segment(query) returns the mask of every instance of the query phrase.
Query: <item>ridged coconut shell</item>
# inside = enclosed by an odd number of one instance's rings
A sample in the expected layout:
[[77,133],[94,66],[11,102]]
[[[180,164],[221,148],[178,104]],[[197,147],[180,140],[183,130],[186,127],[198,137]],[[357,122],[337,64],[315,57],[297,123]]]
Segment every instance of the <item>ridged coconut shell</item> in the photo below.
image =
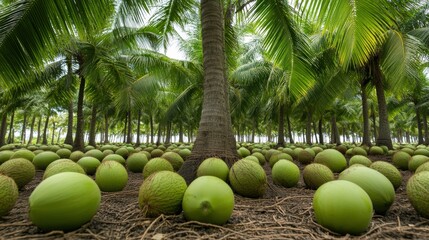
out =
[[139,191],[139,198],[138,196],[139,205],[142,210],[144,215],[148,217],[156,217],[162,214],[168,215],[177,214],[182,211],[182,199],[187,187],[185,180],[177,173],[169,171],[161,171],[153,174],[143,181]]

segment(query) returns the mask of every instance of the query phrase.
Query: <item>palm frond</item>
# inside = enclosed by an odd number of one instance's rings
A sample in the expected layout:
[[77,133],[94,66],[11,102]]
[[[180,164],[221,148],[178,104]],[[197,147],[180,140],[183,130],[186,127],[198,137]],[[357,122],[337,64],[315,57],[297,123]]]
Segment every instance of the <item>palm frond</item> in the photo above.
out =
[[30,0],[20,0],[6,6],[2,11],[0,15],[0,58],[1,69],[0,73],[6,81],[16,82],[34,68],[38,69],[44,65],[44,61],[49,57],[54,57],[55,50],[61,45],[61,36],[67,35],[68,36],[78,33],[88,33],[105,26],[106,22],[110,17],[113,12],[113,8],[112,1],[107,0],[93,1],[88,0],[78,1]]
[[351,64],[359,66],[363,66],[368,61],[369,57],[375,53],[380,43],[384,41],[386,31],[392,28],[395,24],[394,18],[397,13],[391,6],[387,0],[340,0],[336,1],[326,0],[315,1],[311,0],[303,0],[298,3],[297,6],[302,14],[308,19],[316,21],[319,25],[324,27],[325,33],[329,35],[331,41],[337,50],[341,62],[346,68]]

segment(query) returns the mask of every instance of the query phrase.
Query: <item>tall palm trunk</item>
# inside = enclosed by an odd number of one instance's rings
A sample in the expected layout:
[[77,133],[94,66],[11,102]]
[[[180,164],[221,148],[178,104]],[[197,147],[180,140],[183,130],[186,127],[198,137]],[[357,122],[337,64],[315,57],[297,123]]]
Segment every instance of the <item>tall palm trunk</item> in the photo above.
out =
[[308,110],[307,113],[306,130],[306,143],[310,145],[312,144],[311,133],[312,117],[312,115],[311,110]]
[[423,121],[424,137],[424,144],[427,145],[429,144],[429,134],[428,130],[427,115],[425,111],[423,111],[422,115]]
[[227,91],[227,83],[225,61],[224,24],[223,13],[223,2],[219,0],[201,0],[201,7],[202,39],[203,51],[204,83],[204,93],[202,110],[198,133],[191,156],[185,162],[182,166],[179,172],[186,180],[187,182],[191,182],[195,177],[196,170],[200,163],[206,158],[216,156],[222,158],[228,165],[232,165],[238,158],[235,140],[231,125],[231,118],[229,110],[229,101]]
[[7,114],[5,113],[2,114],[2,119],[0,129],[0,146],[2,146],[6,144],[5,137],[6,137],[7,127]]
[[416,117],[417,124],[418,136],[418,144],[422,144],[424,143],[423,138],[423,128],[422,123],[421,116],[419,108],[415,107]]
[[149,121],[150,131],[150,143],[154,143],[154,123],[152,114],[150,114],[149,119],[150,117]]
[[128,126],[127,131],[127,138],[126,143],[127,143],[131,144],[132,142],[132,113],[130,109],[128,112],[128,119],[127,117],[128,121],[127,126]]
[[166,137],[164,142],[166,143],[164,144],[170,144],[171,142],[172,129],[172,125],[171,121],[169,121],[167,122],[166,131]]
[[37,131],[37,138],[36,143],[39,144],[41,139],[41,129],[42,119],[42,115],[39,116]]
[[183,126],[183,122],[179,120],[179,142],[182,143],[184,142],[184,138],[183,137],[184,133]]
[[320,144],[324,144],[323,129],[323,116],[319,119],[318,123],[318,127],[319,141]]
[[55,135],[56,123],[54,122],[53,121],[52,126],[53,124],[52,129],[51,144],[52,146],[54,143]]
[[[81,152],[84,148],[84,115],[83,111],[84,93],[86,81],[85,77],[81,74],[80,75],[80,84],[78,94],[77,112],[76,131],[73,147],[73,150],[81,150]],[[80,59],[79,63],[82,64],[83,59]]]
[[32,144],[33,136],[34,127],[36,118],[36,115],[33,115],[31,122],[30,129],[28,144]]
[[284,120],[285,110],[285,106],[284,104],[280,104],[279,109],[279,115],[278,132],[278,136],[277,147],[282,147],[285,145],[284,130]]
[[362,145],[371,146],[370,129],[369,117],[368,100],[366,90],[366,84],[364,80],[361,84],[361,96],[362,106],[363,126],[363,134]]
[[380,68],[379,57],[375,56],[372,62],[372,69],[373,79],[376,90],[378,107],[379,113],[379,130],[378,137],[376,141],[376,145],[382,145],[386,146],[390,149],[394,149],[393,148],[391,137],[391,134],[389,125],[388,118],[387,106],[384,92],[383,79],[383,75]]
[[339,132],[338,125],[337,127],[336,117],[334,113],[331,118],[331,143],[336,143],[334,144],[340,145],[341,143]]
[[67,131],[66,136],[64,142],[66,144],[73,145],[73,102],[74,101],[70,100],[67,108],[68,112],[67,127]]
[[25,111],[24,110],[23,121],[21,133],[21,143],[24,144],[26,143],[26,135],[27,119],[27,112]]
[[294,144],[294,140],[292,134],[292,128],[290,119],[289,114],[286,114],[286,118],[288,130],[289,143],[292,144]]
[[10,120],[9,127],[9,133],[7,142],[10,144],[14,142],[14,128],[13,130],[14,118],[15,113],[13,110],[12,113]]
[[136,143],[135,145],[136,147],[140,145],[141,143],[140,139],[141,129],[141,117],[142,113],[140,109],[138,110],[137,123],[137,130]]
[[42,144],[48,144],[47,136],[47,132],[49,123],[49,119],[51,114],[51,108],[49,108],[48,111],[45,122],[42,138]]
[[95,147],[96,146],[96,142],[95,140],[96,136],[96,132],[97,116],[97,108],[96,104],[93,104],[91,112],[91,119],[90,124],[89,139],[88,144]]
[[109,125],[107,112],[104,116],[104,128],[105,126],[104,133],[104,141],[105,145],[107,143],[109,143]]

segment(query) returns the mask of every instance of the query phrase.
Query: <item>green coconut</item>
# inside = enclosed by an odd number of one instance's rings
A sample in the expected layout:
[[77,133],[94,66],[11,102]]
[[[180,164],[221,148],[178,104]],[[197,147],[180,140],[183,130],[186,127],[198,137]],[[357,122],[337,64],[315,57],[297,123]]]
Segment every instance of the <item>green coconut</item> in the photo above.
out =
[[187,187],[186,181],[177,173],[170,171],[160,171],[151,175],[146,179],[143,182],[140,188],[138,198],[139,206],[145,216],[150,217],[156,217],[162,214],[168,215],[177,214],[182,211],[182,200]]
[[385,153],[383,149],[384,148],[382,148],[378,146],[372,146],[369,150],[369,154],[372,155],[384,155]]
[[164,153],[164,151],[160,149],[155,149],[150,152],[151,154],[151,158],[161,157]]
[[[0,174],[0,217],[7,215],[13,208],[15,205],[18,199],[19,194],[18,187],[13,178]],[[27,161],[28,162],[29,161],[25,159],[25,161]]]
[[87,174],[86,173],[82,167],[78,164],[72,161],[67,159],[68,161],[61,162],[52,166],[51,165],[56,162],[57,162],[62,160],[58,160],[50,164],[45,171],[43,177],[43,179],[45,179],[59,173],[64,172],[74,172],[83,174]]
[[372,164],[372,162],[368,157],[361,155],[355,155],[351,157],[349,161],[349,166],[353,165],[354,164],[361,164],[368,167]]
[[339,175],[338,180],[346,180],[354,183],[358,185],[367,192],[372,201],[375,212],[378,214],[384,215],[388,210],[393,203],[395,199],[395,190],[393,185],[388,178],[379,172],[373,169],[366,167],[356,167],[352,168],[348,168]]
[[191,150],[186,148],[184,149],[180,149],[178,153],[183,159],[185,159],[191,155]]
[[403,152],[405,152],[412,156],[413,154],[414,156],[414,149],[410,147],[405,147],[400,150]]
[[415,155],[411,157],[408,163],[408,169],[411,171],[415,171],[418,167],[424,163],[425,163],[429,161],[429,157],[422,155]]
[[234,206],[234,194],[229,185],[217,177],[211,176],[201,176],[193,181],[186,190],[183,197],[182,205],[184,217],[189,221],[195,221],[219,225],[225,224],[230,218],[232,214]]
[[144,167],[148,162],[148,159],[146,154],[140,152],[138,153],[134,153],[129,156],[126,161],[126,165],[129,171],[136,173],[140,173],[143,171]]
[[166,152],[160,157],[169,161],[173,167],[175,171],[178,171],[183,164],[184,162],[183,158],[177,153],[173,152]]
[[273,156],[282,152],[276,149],[270,149],[264,153],[265,158],[269,161],[271,158]]
[[101,193],[96,183],[89,177],[83,174],[72,172],[64,172],[55,175],[44,180],[34,189],[29,198],[29,215],[31,222],[41,229],[46,230],[57,230],[68,231],[76,229],[91,220],[96,213],[100,205],[101,197]]
[[126,161],[124,157],[118,154],[110,154],[106,156],[102,159],[102,162],[107,161],[115,161],[123,165],[125,165]]
[[33,161],[35,155],[32,151],[25,149],[20,149],[15,152],[14,153],[10,158],[10,159],[19,158],[23,158],[28,160]]
[[315,154],[316,155],[318,153],[323,151],[323,148],[318,146],[315,146],[311,147],[311,148]]
[[281,152],[276,153],[272,154],[269,160],[270,167],[272,168],[276,162],[282,159],[284,160],[288,160],[293,161],[293,159],[289,154]]
[[57,151],[56,152],[60,157],[61,158],[69,158],[71,154],[71,151],[70,150],[65,148],[62,148]]
[[288,160],[280,160],[273,166],[272,170],[272,174],[273,182],[276,184],[287,188],[296,186],[300,178],[300,171],[297,165],[294,163]]
[[418,149],[416,149],[413,154],[414,155],[423,155],[429,157],[429,151],[428,149],[424,149],[420,148]]
[[260,165],[255,163],[251,161],[239,160],[233,164],[229,172],[229,179],[232,189],[240,195],[246,197],[255,198],[262,197],[266,190],[267,186],[267,177],[264,170]]
[[51,168],[58,164],[67,163],[75,163],[75,162],[69,159],[60,159],[56,160],[51,163],[46,167],[45,171],[47,171]]
[[240,147],[237,151],[237,152],[241,158],[245,158],[245,157],[250,155],[251,153],[248,149],[244,147]]
[[24,158],[16,158],[8,161],[0,165],[0,174],[6,175],[10,177],[14,180],[18,187],[20,189],[30,182],[34,177],[36,172],[35,167],[30,161]]
[[115,161],[107,160],[109,161],[102,162],[97,169],[95,175],[95,181],[99,187],[101,191],[106,192],[114,192],[123,190],[126,185],[128,181],[128,174],[126,168],[121,164]]
[[314,161],[315,163],[319,163],[325,165],[331,169],[334,173],[338,173],[342,171],[347,167],[347,163],[346,159],[342,153],[334,149],[327,149],[315,155]]
[[423,171],[418,173],[417,173],[410,177],[407,183],[406,188],[406,192],[409,200],[411,204],[418,214],[426,218],[429,218],[429,171]]
[[313,153],[307,150],[308,149],[303,149],[305,150],[299,152],[297,156],[298,161],[302,164],[311,164],[309,163],[313,162],[315,155],[314,150]]
[[408,153],[404,151],[397,151],[392,157],[392,163],[398,168],[402,170],[408,170],[408,164],[411,158],[411,155]]
[[206,176],[214,176],[219,178],[223,180],[223,181],[227,181],[229,171],[229,167],[228,166],[222,159],[213,157],[212,158],[208,158],[203,161],[199,166],[197,170],[197,177]]
[[316,220],[322,226],[340,234],[346,234],[359,235],[367,230],[371,222],[373,214],[373,208],[371,200],[369,196],[361,187],[354,183],[343,180],[335,180],[327,183],[318,188],[313,197],[313,207]]
[[33,164],[35,165],[36,169],[45,170],[48,165],[54,161],[60,159],[60,157],[55,153],[50,151],[46,151],[38,154],[33,158]]
[[354,147],[352,151],[352,155],[360,155],[367,156],[368,154],[366,150],[362,147]]
[[101,161],[103,160],[104,156],[103,152],[99,151],[101,150],[95,149],[91,149],[87,151],[84,154],[84,156],[87,156],[94,157]]
[[374,169],[382,174],[389,179],[389,180],[392,184],[394,186],[395,190],[399,188],[401,186],[402,182],[402,176],[399,170],[393,165],[387,162],[381,161],[376,161],[370,165],[370,168]]
[[303,169],[303,179],[306,186],[311,189],[317,189],[322,185],[327,182],[332,181],[335,179],[334,174],[331,169],[326,166],[322,164],[317,163],[313,163],[308,165]]
[[347,154],[346,153],[348,149],[347,146],[343,145],[339,145],[335,147],[335,151],[336,150],[343,154]]
[[86,174],[91,175],[95,174],[96,170],[101,163],[100,162],[97,158],[86,156],[87,157],[83,157],[78,160],[77,163],[78,164],[83,168],[86,173]]
[[9,150],[2,150],[4,151],[0,151],[0,165],[7,161],[11,158],[14,153],[13,151]]
[[126,147],[122,147],[118,149],[115,152],[115,154],[119,155],[123,157],[125,159],[129,156],[130,152],[129,151]]
[[422,164],[416,169],[415,173],[418,173],[424,171],[429,171],[429,162],[426,162]]
[[75,162],[76,162],[83,157],[84,157],[85,154],[81,151],[77,150],[78,151],[73,151],[70,155],[69,159],[70,159]]
[[164,158],[156,157],[157,158],[153,158],[150,160],[148,162],[145,166],[142,172],[144,180],[146,178],[153,173],[160,171],[166,170],[167,171],[174,171],[174,169],[170,162]]
[[262,153],[258,152],[254,152],[250,155],[252,156],[256,156],[254,157],[258,158],[259,163],[261,166],[265,165],[266,161],[265,157]]

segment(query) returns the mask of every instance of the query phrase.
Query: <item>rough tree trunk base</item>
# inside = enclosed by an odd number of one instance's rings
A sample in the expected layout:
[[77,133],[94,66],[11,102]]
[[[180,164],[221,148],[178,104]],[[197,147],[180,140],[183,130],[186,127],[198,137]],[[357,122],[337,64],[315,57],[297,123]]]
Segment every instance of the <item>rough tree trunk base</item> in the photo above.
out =
[[376,144],[376,145],[380,146],[384,145],[384,146],[388,147],[388,149],[392,150],[393,148],[392,141],[389,139],[377,139]]

